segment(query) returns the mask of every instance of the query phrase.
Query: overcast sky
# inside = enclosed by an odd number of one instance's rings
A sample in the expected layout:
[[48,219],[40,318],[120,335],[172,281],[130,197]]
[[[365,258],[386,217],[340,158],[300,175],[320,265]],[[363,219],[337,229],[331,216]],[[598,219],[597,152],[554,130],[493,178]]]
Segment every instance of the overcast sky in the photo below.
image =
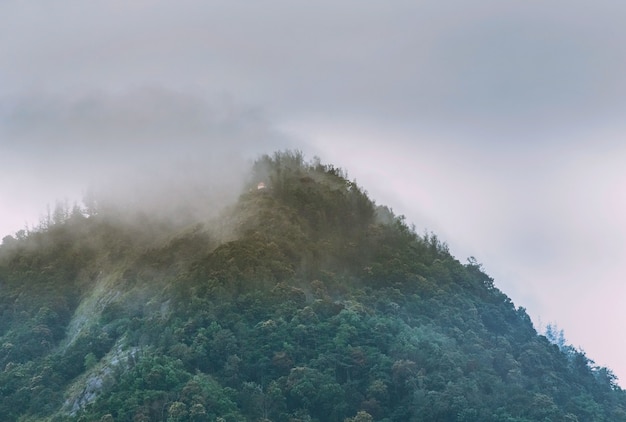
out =
[[581,347],[599,364],[609,366],[626,383],[625,336],[626,307],[620,303],[626,295],[626,76],[626,3],[613,0],[435,1],[269,1],[247,2],[191,0],[111,1],[1,1],[0,6],[0,230],[3,236],[38,221],[48,202],[79,199],[89,183],[140,177],[136,169],[157,168],[167,177],[187,172],[215,178],[264,152],[293,147],[345,168],[377,201],[404,215],[419,231],[432,229],[461,261],[475,255],[502,290],[530,312],[537,326],[556,321],[572,345]]

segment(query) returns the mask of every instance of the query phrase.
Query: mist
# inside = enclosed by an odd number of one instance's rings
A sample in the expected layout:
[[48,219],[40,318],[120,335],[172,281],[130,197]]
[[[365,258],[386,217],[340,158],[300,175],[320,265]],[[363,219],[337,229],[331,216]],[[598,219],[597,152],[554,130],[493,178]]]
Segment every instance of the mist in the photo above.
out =
[[7,0],[0,2],[0,233],[6,234],[37,223],[49,203],[67,200],[70,205],[92,191],[109,201],[169,215],[182,214],[175,204],[187,202],[186,213],[204,215],[237,196],[249,163],[260,154],[291,147],[346,169],[378,202],[389,206],[419,228],[435,231],[461,260],[474,255],[516,304],[527,307],[534,320],[557,321],[575,346],[583,346],[599,364],[610,366],[625,380],[626,368],[622,359],[626,336],[606,334],[619,331],[626,314],[617,301],[624,291],[626,241],[624,184],[626,88],[626,49],[625,4],[614,0],[505,2],[491,0],[364,3],[359,1],[300,3],[278,0],[242,5],[224,1],[82,2],[62,0],[52,3]]
[[[156,88],[143,88],[119,94],[89,93],[73,97],[56,95],[34,95],[4,102],[1,126],[3,144],[1,153],[4,172],[14,175],[0,184],[4,203],[9,203],[13,195],[21,196],[21,201],[39,202],[40,213],[45,213],[48,206],[58,201],[67,202],[96,201],[99,207],[149,215],[181,222],[211,218],[237,198],[246,182],[247,174],[253,160],[268,148],[281,149],[288,148],[294,143],[288,136],[273,128],[260,109],[236,103],[226,96],[203,97]],[[15,190],[15,180],[20,180],[19,192]]]

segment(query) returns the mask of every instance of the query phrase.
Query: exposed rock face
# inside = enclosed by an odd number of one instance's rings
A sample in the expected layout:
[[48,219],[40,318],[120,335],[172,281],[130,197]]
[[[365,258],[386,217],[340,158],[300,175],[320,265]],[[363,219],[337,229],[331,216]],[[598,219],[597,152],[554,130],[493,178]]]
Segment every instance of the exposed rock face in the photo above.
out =
[[[94,402],[103,389],[111,386],[115,382],[114,371],[122,371],[126,370],[136,362],[137,356],[139,349],[135,347],[124,351],[122,344],[119,344],[85,377],[80,378],[69,391],[70,391],[71,396],[66,399],[61,412],[74,416],[77,412],[89,404]],[[73,390],[77,394],[71,394]]]

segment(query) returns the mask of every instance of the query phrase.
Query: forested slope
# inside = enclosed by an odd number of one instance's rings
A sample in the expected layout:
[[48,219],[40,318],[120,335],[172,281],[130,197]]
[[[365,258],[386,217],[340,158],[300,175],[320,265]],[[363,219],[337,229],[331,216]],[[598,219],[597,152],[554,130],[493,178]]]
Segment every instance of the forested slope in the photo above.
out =
[[39,228],[4,238],[0,251],[0,420],[111,421],[626,421],[626,398],[609,369],[595,367],[582,351],[556,346],[536,332],[524,308],[516,308],[474,259],[461,264],[433,234],[420,235],[385,207],[376,206],[356,183],[349,181],[341,170],[316,161],[306,162],[300,153],[286,152],[263,157],[256,162],[243,195],[218,218],[205,221],[170,221],[145,215],[127,215],[111,209],[59,209]]

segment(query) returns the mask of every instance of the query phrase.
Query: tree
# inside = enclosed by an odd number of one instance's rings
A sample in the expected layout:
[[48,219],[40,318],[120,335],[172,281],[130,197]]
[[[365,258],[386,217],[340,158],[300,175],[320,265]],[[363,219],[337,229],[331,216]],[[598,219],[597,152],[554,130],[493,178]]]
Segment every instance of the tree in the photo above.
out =
[[372,416],[370,414],[365,411],[360,411],[353,417],[344,419],[344,422],[373,422],[374,420]]
[[183,422],[187,419],[188,413],[186,405],[182,402],[176,401],[169,406],[168,411],[168,415],[167,422]]
[[567,345],[564,334],[564,330],[559,328],[555,323],[549,323],[546,327],[544,336],[545,335],[548,340],[552,343],[558,346],[561,351],[564,351]]

